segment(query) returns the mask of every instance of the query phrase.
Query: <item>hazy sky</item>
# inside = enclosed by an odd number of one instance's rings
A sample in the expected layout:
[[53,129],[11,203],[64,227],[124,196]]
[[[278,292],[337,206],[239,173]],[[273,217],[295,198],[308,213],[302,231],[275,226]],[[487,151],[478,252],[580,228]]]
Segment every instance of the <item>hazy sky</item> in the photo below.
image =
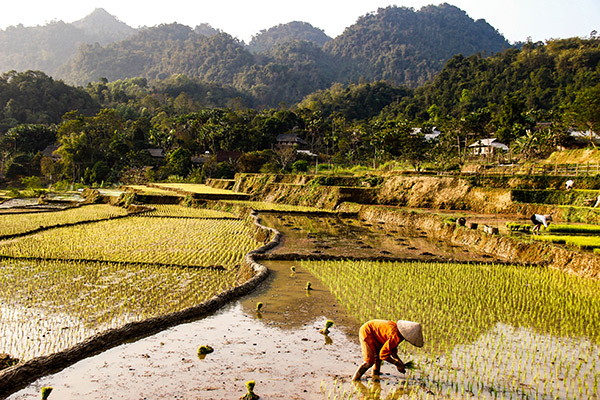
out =
[[[438,4],[443,1],[400,0],[396,1],[380,0],[298,0],[294,1],[278,0],[190,0],[145,1],[132,0],[19,0],[4,1],[0,11],[0,29],[21,23],[26,26],[43,25],[53,20],[72,22],[82,18],[100,7],[132,27],[152,26],[164,23],[178,22],[193,27],[202,23],[207,23],[248,43],[253,35],[278,24],[294,21],[308,22],[332,37],[339,35],[362,15],[390,5],[413,7],[417,10],[428,4]],[[576,36],[588,36],[592,30],[600,31],[600,0],[448,0],[447,2],[464,10],[472,19],[485,19],[511,42],[525,41],[528,36],[535,41]]]

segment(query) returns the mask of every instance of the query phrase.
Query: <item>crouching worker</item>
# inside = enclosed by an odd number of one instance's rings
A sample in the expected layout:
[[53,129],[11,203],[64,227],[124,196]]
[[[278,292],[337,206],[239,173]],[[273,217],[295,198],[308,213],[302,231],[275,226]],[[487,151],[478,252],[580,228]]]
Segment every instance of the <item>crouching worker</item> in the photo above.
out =
[[541,224],[542,226],[543,224],[546,229],[549,225],[552,220],[552,216],[551,215],[547,215],[533,214],[530,218],[533,224],[532,230],[532,234],[535,235],[540,233]]
[[362,325],[359,331],[359,335],[364,363],[359,366],[352,378],[353,382],[359,380],[366,371],[374,365],[373,378],[379,377],[382,361],[386,361],[396,366],[399,372],[404,373],[406,372],[402,361],[398,358],[397,347],[404,340],[417,347],[423,347],[423,342],[422,329],[420,323],[400,320],[396,322],[385,320],[371,320]]

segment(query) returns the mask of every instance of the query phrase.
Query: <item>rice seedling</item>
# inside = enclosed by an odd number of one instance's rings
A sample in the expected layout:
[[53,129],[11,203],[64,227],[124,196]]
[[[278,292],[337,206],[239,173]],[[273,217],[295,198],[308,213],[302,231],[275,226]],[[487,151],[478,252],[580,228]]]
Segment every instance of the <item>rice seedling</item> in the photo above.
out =
[[416,363],[415,365],[414,361],[411,360],[406,362],[405,361],[404,366],[405,370],[409,370],[411,371],[416,370]]
[[42,227],[53,227],[87,221],[97,221],[127,215],[127,211],[123,208],[102,204],[90,205],[58,211],[50,212],[11,214],[6,215],[0,214],[0,237],[10,235],[21,234],[36,230]]
[[346,308],[360,321],[378,318],[394,320],[401,318],[423,323],[426,340],[425,348],[419,349],[405,345],[400,346],[401,358],[412,358],[420,368],[411,372],[402,383],[412,398],[511,398],[594,398],[598,390],[598,353],[600,349],[600,282],[567,275],[561,272],[542,268],[485,264],[343,261],[305,261],[301,264],[322,281]]
[[241,263],[248,252],[260,245],[253,237],[253,233],[246,221],[240,220],[183,218],[149,218],[136,216],[120,220],[101,221],[89,224],[64,227],[36,233],[31,235],[0,243],[0,256],[11,257],[33,257],[45,259],[86,260],[165,264],[188,266],[221,266],[225,268],[231,268]]
[[260,397],[254,393],[255,383],[254,379],[246,382],[247,393],[239,398],[241,399],[239,400],[258,400]]
[[507,229],[510,231],[517,232],[530,232],[533,225],[526,223],[507,222],[509,223],[505,224],[507,225]]
[[123,264],[106,262],[85,262],[6,260],[0,262],[0,315],[2,319],[0,326],[0,349],[25,361],[33,357],[50,354],[71,346],[101,331],[122,326],[127,323],[167,314],[196,305],[245,280],[237,269],[223,270],[169,267],[153,267],[146,265]]
[[43,400],[47,400],[49,396],[53,389],[52,387],[42,387],[41,392],[41,399]]
[[154,210],[142,214],[147,217],[170,217],[191,218],[220,219],[218,218],[229,219],[234,219],[237,217],[231,213],[215,210],[200,208],[185,207],[178,205],[166,205],[161,204],[153,206]]
[[198,348],[197,354],[200,359],[204,359],[206,355],[214,352],[214,350],[211,346],[207,345],[203,345]]
[[334,325],[334,322],[330,320],[327,320],[325,324],[325,327],[319,331],[321,333],[325,335],[327,335],[330,333],[329,328]]

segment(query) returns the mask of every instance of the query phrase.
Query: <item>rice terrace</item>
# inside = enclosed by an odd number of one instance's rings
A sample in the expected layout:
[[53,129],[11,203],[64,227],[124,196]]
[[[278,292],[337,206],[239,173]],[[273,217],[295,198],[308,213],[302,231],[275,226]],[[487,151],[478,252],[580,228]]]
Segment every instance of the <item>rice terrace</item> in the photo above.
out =
[[[600,268],[593,241],[598,225],[569,222],[584,212],[593,220],[594,208],[571,210],[562,205],[493,200],[468,207],[453,207],[484,192],[494,200],[511,191],[498,176],[495,188],[479,186],[468,178],[400,175],[383,176],[378,186],[364,188],[365,175],[342,179],[345,186],[313,184],[321,178],[309,175],[245,175],[238,175],[235,181],[209,180],[208,185],[168,184],[125,186],[115,193],[89,190],[72,195],[74,199],[35,205],[8,201],[0,213],[2,282],[0,347],[8,357],[0,376],[0,394],[11,399],[38,398],[42,388],[49,387],[56,398],[231,398],[243,396],[247,382],[254,381],[253,391],[262,398],[358,399],[363,398],[512,398],[565,399],[598,398],[600,387]],[[384,364],[380,379],[350,382],[352,371],[360,362],[359,325],[373,318],[416,320],[424,327],[425,347],[399,347],[400,357],[415,367],[403,374]],[[539,236],[531,236],[527,216],[532,210],[553,208],[556,222]],[[350,202],[349,197],[364,199],[367,191],[374,202]],[[444,209],[435,205],[448,190]],[[412,201],[432,206],[415,209]],[[524,186],[528,177],[515,178]]]
[[[600,400],[600,26],[600,1],[457,1],[435,5],[422,1],[180,2],[111,2],[119,17],[100,7],[80,19],[79,11],[108,1],[6,2],[0,14],[0,400],[199,400],[472,400]],[[265,27],[284,15],[293,22]],[[323,21],[325,28],[297,20]]]

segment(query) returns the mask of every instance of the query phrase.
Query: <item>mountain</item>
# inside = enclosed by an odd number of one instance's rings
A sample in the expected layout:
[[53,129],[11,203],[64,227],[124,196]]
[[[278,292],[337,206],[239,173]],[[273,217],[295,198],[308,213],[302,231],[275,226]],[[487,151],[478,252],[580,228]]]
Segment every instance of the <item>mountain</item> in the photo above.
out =
[[95,38],[95,42],[102,44],[105,44],[122,40],[136,33],[137,30],[120,21],[114,16],[110,14],[102,8],[97,8],[89,15],[80,20],[73,22],[72,25],[81,30],[91,37]]
[[201,23],[203,24],[198,25],[194,28],[195,33],[206,36],[210,37],[220,33],[223,33],[219,30],[214,28],[209,24],[205,23]]
[[82,46],[77,56],[61,68],[58,75],[67,81],[81,85],[104,77],[111,81],[124,78],[143,77],[151,79],[164,79],[172,75],[183,74],[192,77],[200,77],[209,82],[232,83],[235,75],[244,67],[254,64],[254,58],[239,41],[224,33],[208,36],[194,32],[191,28],[177,23],[173,23],[145,29],[125,40],[103,46],[96,44]]
[[363,79],[370,81],[382,79],[398,84],[406,84],[413,87],[420,85],[433,78],[450,58],[458,54],[466,56],[477,53],[493,54],[510,47],[506,39],[484,20],[473,21],[463,10],[448,4],[442,4],[438,6],[427,6],[418,11],[410,8],[392,6],[364,16],[333,40],[324,45],[325,51],[339,58],[340,78],[349,81],[356,81]]
[[60,21],[55,21],[43,26],[26,27],[22,25],[8,27],[6,30],[0,30],[0,71],[12,71],[40,70],[50,75],[55,75],[57,70],[67,60],[76,55],[80,45],[86,43],[99,43],[104,44],[124,39],[136,31],[101,9],[98,9],[87,17],[71,24]]
[[82,46],[77,56],[59,70],[59,76],[69,82],[82,85],[102,77],[112,80],[136,77],[151,79],[164,79],[172,75],[183,74],[195,79],[231,86],[254,96],[257,105],[273,106],[283,102],[291,105],[310,93],[327,88],[334,82],[343,83],[384,80],[396,85],[418,86],[432,79],[456,53],[466,56],[479,53],[490,55],[509,47],[507,40],[484,20],[475,21],[459,8],[446,4],[437,6],[427,6],[418,11],[402,7],[389,7],[363,16],[341,35],[331,40],[320,30],[302,22],[293,22],[262,31],[247,46],[223,32],[172,24],[148,28],[125,40],[102,46],[97,44]]
[[313,27],[310,23],[294,21],[286,24],[281,24],[267,30],[263,30],[258,34],[253,37],[248,47],[252,53],[263,53],[269,51],[276,45],[292,41],[309,41],[321,47],[332,39],[325,34],[323,30]]

